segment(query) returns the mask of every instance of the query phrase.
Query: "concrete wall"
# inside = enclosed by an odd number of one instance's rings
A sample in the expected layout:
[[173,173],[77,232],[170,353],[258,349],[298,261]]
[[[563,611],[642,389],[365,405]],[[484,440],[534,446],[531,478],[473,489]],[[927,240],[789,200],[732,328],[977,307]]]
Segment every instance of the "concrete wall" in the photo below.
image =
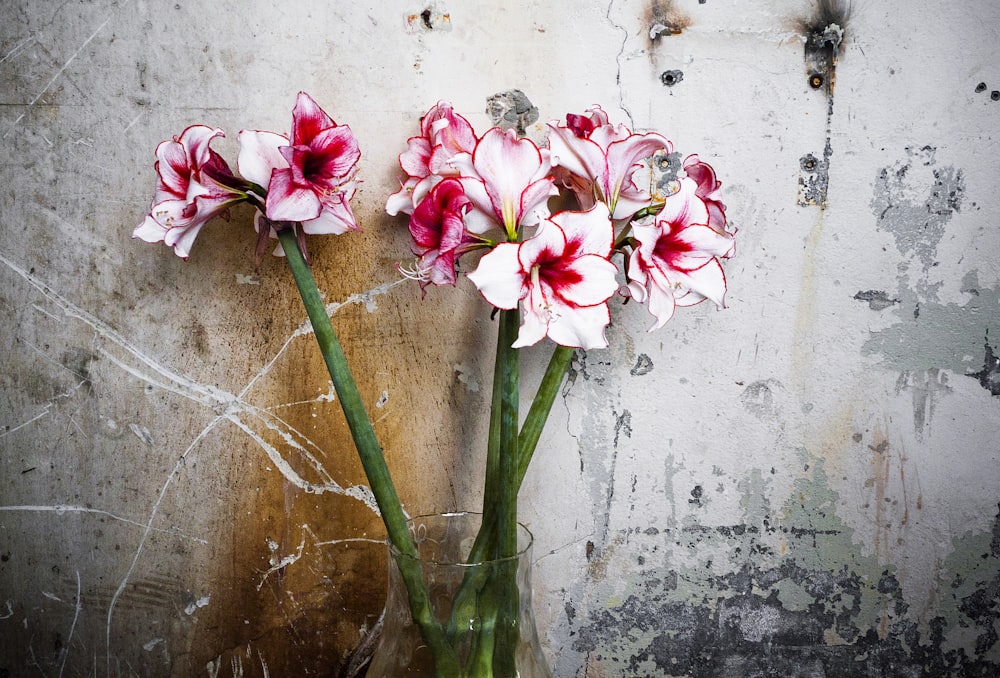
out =
[[[255,273],[249,210],[206,228],[186,263],[163,248],[128,239],[153,194],[152,148],[193,122],[223,127],[230,136],[216,147],[232,160],[240,127],[285,131],[296,91],[305,90],[360,138],[363,183],[354,204],[364,234],[309,242],[317,273],[410,513],[477,508],[494,327],[471,285],[421,294],[394,271],[407,249],[405,225],[381,212],[398,174],[396,158],[426,107],[446,97],[483,132],[488,98],[516,87],[539,109],[539,124],[597,103],[637,130],[657,130],[716,166],[740,244],[728,266],[729,309],[687,309],[656,334],[643,307],[617,307],[608,350],[578,355],[522,492],[521,516],[536,534],[536,610],[556,676],[864,676],[993,675],[1000,671],[1000,265],[998,4],[856,1],[834,66],[828,49],[806,38],[830,19],[806,0],[415,2],[11,0],[0,7],[0,634],[0,675],[208,676],[333,675],[381,610],[385,562],[378,519],[284,264],[271,258]],[[541,373],[545,351],[525,353],[526,382]]]

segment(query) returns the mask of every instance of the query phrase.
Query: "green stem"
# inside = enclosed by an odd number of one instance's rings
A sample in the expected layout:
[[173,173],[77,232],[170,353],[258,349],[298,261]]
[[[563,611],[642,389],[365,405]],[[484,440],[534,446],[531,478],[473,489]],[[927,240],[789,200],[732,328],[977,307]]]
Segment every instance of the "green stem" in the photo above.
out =
[[[556,345],[519,435],[517,480],[518,490],[522,482],[555,399],[572,359],[575,349]],[[499,405],[502,380],[502,371],[498,360],[494,378],[493,406],[491,410],[490,441],[488,446],[487,481],[484,497],[484,517],[481,529],[468,557],[468,563],[483,562],[496,556],[496,522],[490,518],[496,505],[494,486],[499,465]],[[449,639],[454,642],[457,633],[462,632],[464,620],[474,617],[478,596],[486,581],[486,572],[484,568],[472,568],[466,577],[456,598],[448,628]]]
[[[499,331],[497,348],[487,454],[487,468],[483,507],[483,522],[467,560],[470,564],[484,562],[498,557],[496,516],[500,500],[501,414],[504,390],[509,384],[505,381],[506,355],[515,350],[510,348],[516,334],[516,328],[507,328],[507,332],[513,331],[514,335],[509,337]],[[455,598],[447,630],[449,641],[456,647],[469,631],[468,619],[481,618],[482,623],[477,630],[479,639],[474,641],[469,666],[485,667],[494,650],[493,642],[486,638],[495,632],[498,599],[495,580],[491,582],[490,567],[471,567],[467,573],[460,589]],[[518,437],[516,484],[515,495],[521,484],[552,406],[574,354],[574,348],[556,346]]]
[[427,591],[424,585],[417,551],[409,532],[407,522],[383,455],[345,356],[331,324],[310,269],[301,252],[293,228],[279,230],[278,235],[292,273],[343,410],[369,483],[388,533],[389,540],[401,556],[395,560],[407,588],[411,612],[435,657],[440,676],[459,676],[458,663],[453,651],[446,643],[441,625],[434,619]]
[[[466,562],[472,564],[492,560],[498,557],[495,538],[498,514],[501,504],[501,420],[504,384],[505,358],[508,351],[501,348],[505,339],[499,330],[493,378],[482,510],[482,522]],[[447,628],[448,639],[455,645],[457,639],[469,632],[465,621],[475,617],[479,596],[487,579],[488,568],[473,567],[468,570],[453,604],[452,612]],[[507,343],[508,348],[513,341]]]
[[519,599],[516,581],[517,527],[517,500],[520,483],[518,446],[519,404],[519,351],[511,346],[517,338],[520,312],[516,309],[501,311],[497,343],[498,361],[501,366],[500,462],[498,487],[499,507],[496,524],[498,557],[505,559],[500,562],[493,585],[497,587],[498,609],[493,666],[495,678],[512,678],[516,677],[515,654],[519,633]]
[[517,497],[520,481],[518,473],[519,377],[519,353],[512,346],[518,335],[519,313],[517,309],[501,311],[497,343],[498,361],[501,365],[501,393],[499,482],[498,492],[500,509],[498,519],[499,536],[498,543],[498,556],[511,557],[517,554]]

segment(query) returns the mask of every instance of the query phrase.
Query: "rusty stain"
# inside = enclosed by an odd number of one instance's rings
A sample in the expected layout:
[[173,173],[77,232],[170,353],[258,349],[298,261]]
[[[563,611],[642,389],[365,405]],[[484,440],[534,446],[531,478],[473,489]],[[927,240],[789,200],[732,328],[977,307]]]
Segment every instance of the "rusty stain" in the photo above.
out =
[[433,31],[448,31],[452,28],[450,11],[439,11],[430,6],[420,12],[407,14],[405,19],[408,33],[417,33]]
[[826,87],[826,93],[832,97],[835,81],[835,69],[842,50],[851,12],[850,3],[845,0],[816,0],[812,13],[791,21],[794,28],[804,38],[804,56],[809,84],[814,90]]
[[667,37],[679,34],[691,25],[690,17],[676,8],[673,0],[652,0],[645,10],[643,17],[644,24],[648,27],[647,34],[648,44],[651,48],[663,37]]

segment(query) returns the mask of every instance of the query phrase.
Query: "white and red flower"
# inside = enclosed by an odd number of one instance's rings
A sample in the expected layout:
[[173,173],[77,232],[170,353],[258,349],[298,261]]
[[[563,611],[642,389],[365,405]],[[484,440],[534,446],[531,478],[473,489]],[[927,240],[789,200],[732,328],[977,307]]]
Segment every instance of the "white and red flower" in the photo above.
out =
[[400,190],[389,197],[386,207],[387,213],[394,216],[400,213],[411,214],[435,184],[445,177],[458,175],[458,170],[450,165],[450,160],[459,153],[472,153],[477,143],[477,138],[471,124],[462,116],[454,112],[453,107],[447,101],[438,101],[421,120],[421,134],[407,139],[408,148],[399,157],[400,165],[407,177]]
[[485,133],[476,146],[472,154],[457,154],[450,163],[459,170],[460,180],[473,206],[466,219],[466,226],[472,233],[481,234],[498,227],[505,229],[509,239],[513,240],[521,226],[533,226],[550,214],[547,205],[548,198],[558,192],[550,173],[551,166],[547,149],[540,149],[529,139],[519,138],[513,129],[505,130],[494,127]]
[[191,247],[202,226],[215,216],[225,216],[229,207],[248,198],[245,183],[235,177],[226,162],[209,146],[213,138],[225,136],[223,131],[202,125],[193,125],[185,129],[180,136],[160,143],[156,149],[157,186],[150,210],[144,221],[133,230],[133,237],[149,242],[162,242],[172,247],[177,255],[185,259],[189,256]]
[[356,183],[353,179],[360,153],[356,139],[348,126],[336,124],[307,93],[299,92],[294,109],[291,138],[273,132],[246,130],[240,132],[239,171],[245,178],[266,189],[265,215],[272,222],[302,222],[303,232],[311,234],[338,234],[358,229],[349,201],[356,190]]
[[418,258],[416,277],[424,287],[431,283],[437,285],[456,284],[456,259],[478,241],[469,235],[464,226],[463,216],[472,206],[465,194],[461,184],[457,179],[450,177],[438,182],[414,210],[409,222],[409,228],[412,238],[412,251]]
[[649,193],[635,185],[633,175],[641,165],[640,161],[650,157],[658,151],[671,152],[672,146],[667,139],[656,133],[634,134],[622,124],[611,125],[607,115],[598,105],[588,109],[588,115],[567,115],[567,125],[550,122],[549,149],[553,165],[558,167],[561,181],[574,192],[581,207],[586,208],[599,201],[607,204],[615,221],[628,218],[651,203]]
[[704,201],[709,213],[708,225],[717,230],[725,230],[727,223],[725,212],[726,207],[721,200],[721,183],[717,178],[714,169],[708,164],[701,161],[697,155],[693,154],[684,159],[683,168],[685,174],[697,183],[696,195]]
[[607,208],[602,203],[584,212],[566,211],[558,212],[540,223],[534,236],[519,243],[502,243],[481,259],[478,268],[468,275],[488,302],[501,309],[515,309],[523,299],[523,321],[514,347],[532,345],[547,336],[560,345],[585,348],[607,347],[604,330],[611,320],[607,302],[619,287],[616,278],[617,267],[609,261],[614,233]]
[[709,205],[697,194],[700,185],[693,179],[684,177],[679,180],[679,191],[667,197],[662,212],[640,223],[633,224],[633,236],[638,244],[632,252],[628,264],[629,289],[631,296],[641,303],[645,303],[656,320],[650,330],[660,328],[671,318],[676,306],[690,306],[708,299],[723,307],[727,281],[718,258],[731,257],[734,251],[733,234],[712,227]]

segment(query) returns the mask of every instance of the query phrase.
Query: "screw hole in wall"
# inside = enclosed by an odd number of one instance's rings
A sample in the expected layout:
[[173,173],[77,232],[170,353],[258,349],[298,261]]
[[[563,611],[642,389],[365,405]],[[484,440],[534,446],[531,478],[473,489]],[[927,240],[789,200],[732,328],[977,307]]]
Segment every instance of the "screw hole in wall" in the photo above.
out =
[[672,87],[683,80],[683,72],[679,70],[669,70],[662,73],[660,77],[662,84],[668,87]]

